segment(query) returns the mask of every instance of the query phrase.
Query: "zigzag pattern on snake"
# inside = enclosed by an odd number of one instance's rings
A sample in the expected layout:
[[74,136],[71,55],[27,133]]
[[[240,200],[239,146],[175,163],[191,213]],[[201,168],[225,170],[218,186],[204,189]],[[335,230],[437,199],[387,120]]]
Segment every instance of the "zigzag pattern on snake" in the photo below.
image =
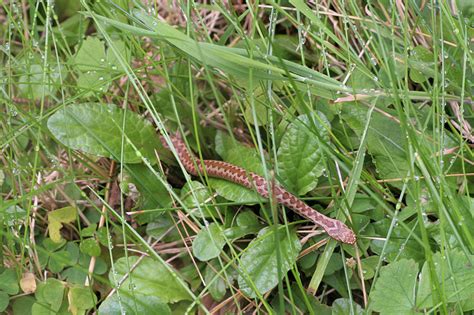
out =
[[[242,168],[226,162],[214,160],[198,160],[187,148],[178,131],[176,134],[171,136],[171,140],[180,160],[187,172],[196,176],[203,173],[204,167],[208,176],[224,179],[238,184],[250,189],[255,189],[262,197],[269,198],[268,184],[265,178]],[[270,185],[273,190],[273,196],[277,202],[284,205],[323,228],[329,236],[338,241],[349,244],[354,244],[356,241],[356,236],[353,231],[340,221],[335,219],[330,218],[320,213],[306,204],[281,186],[277,184]],[[168,147],[164,137],[161,137],[164,146]]]

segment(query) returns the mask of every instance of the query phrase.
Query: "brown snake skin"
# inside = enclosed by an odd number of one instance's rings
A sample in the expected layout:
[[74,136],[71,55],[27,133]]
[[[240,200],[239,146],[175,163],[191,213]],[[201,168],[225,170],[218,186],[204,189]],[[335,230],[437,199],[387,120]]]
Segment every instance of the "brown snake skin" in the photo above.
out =
[[[189,173],[196,176],[203,173],[203,167],[205,167],[206,174],[211,177],[221,178],[238,184],[250,189],[255,189],[262,197],[269,198],[268,186],[269,186],[265,178],[252,172],[248,172],[242,168],[222,161],[212,160],[202,160],[196,159],[194,155],[189,152],[178,131],[176,134],[170,136],[173,145],[182,164]],[[339,220],[332,219],[318,212],[293,195],[277,184],[273,184],[273,195],[277,202],[286,206],[302,216],[307,218],[324,229],[329,236],[338,241],[349,244],[355,244],[356,238],[354,232]],[[163,136],[161,139],[164,147],[169,148]]]

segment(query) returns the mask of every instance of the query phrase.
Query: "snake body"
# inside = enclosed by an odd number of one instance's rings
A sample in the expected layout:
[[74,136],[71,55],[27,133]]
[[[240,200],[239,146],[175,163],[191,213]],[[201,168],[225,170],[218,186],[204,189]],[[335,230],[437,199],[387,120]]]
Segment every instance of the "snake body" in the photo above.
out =
[[[208,176],[224,179],[233,182],[250,189],[254,189],[263,197],[268,198],[270,194],[268,188],[272,189],[272,195],[277,202],[286,206],[302,216],[305,217],[324,229],[329,236],[338,241],[349,244],[354,244],[356,241],[356,237],[353,231],[340,221],[328,217],[322,214],[310,207],[302,201],[279,185],[275,183],[269,185],[265,178],[252,172],[249,172],[242,168],[226,162],[214,160],[199,160],[188,150],[180,134],[176,133],[170,137],[179,159],[188,173],[197,176],[205,172]],[[164,146],[169,148],[163,136],[161,138]]]

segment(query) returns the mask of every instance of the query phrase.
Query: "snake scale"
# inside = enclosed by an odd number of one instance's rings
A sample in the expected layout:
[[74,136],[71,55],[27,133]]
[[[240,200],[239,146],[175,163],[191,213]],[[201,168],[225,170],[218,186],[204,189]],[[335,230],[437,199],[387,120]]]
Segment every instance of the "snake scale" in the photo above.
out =
[[[356,241],[356,237],[353,231],[340,221],[335,219],[330,218],[318,212],[276,183],[269,185],[264,177],[258,175],[252,172],[249,172],[242,168],[226,162],[214,160],[199,160],[188,150],[179,132],[170,136],[172,143],[181,162],[189,174],[196,176],[203,173],[204,168],[207,175],[211,177],[220,178],[236,183],[249,189],[254,189],[263,197],[268,198],[269,194],[268,187],[272,187],[273,195],[277,202],[291,209],[300,215],[310,220],[324,229],[329,236],[338,241],[349,244],[354,244]],[[161,137],[162,142],[165,147],[169,149],[164,137]]]

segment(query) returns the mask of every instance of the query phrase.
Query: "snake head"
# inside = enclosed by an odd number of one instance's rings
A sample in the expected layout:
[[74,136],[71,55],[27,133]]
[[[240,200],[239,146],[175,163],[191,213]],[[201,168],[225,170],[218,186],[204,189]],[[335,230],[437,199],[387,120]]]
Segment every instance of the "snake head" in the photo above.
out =
[[326,231],[328,235],[334,239],[343,243],[350,244],[352,245],[355,244],[357,239],[355,233],[349,228],[346,225],[339,221],[338,220],[336,224],[337,228]]

